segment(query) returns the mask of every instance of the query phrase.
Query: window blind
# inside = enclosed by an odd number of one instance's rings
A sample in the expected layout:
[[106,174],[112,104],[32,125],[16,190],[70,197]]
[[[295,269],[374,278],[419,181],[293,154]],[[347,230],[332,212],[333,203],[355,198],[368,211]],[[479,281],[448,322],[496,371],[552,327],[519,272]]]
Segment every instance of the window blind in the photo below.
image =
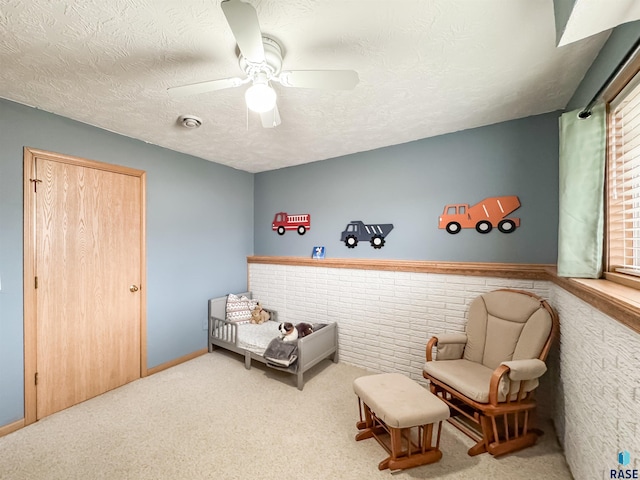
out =
[[622,91],[611,105],[609,120],[609,133],[608,137],[609,149],[608,184],[608,231],[609,271],[631,274],[640,276],[640,78],[637,74],[635,79]]

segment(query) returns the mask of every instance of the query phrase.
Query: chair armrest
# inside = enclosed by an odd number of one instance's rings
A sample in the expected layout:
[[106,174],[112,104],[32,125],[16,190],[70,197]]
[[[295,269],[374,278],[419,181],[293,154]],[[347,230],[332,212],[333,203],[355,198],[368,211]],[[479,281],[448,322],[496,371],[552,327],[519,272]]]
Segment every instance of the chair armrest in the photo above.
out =
[[461,359],[467,342],[467,335],[463,333],[443,333],[436,336],[432,337],[427,344],[426,353],[426,361],[433,361],[432,354],[433,347],[436,347],[436,360],[446,360]]
[[467,340],[467,335],[464,333],[442,333],[437,336],[438,345],[461,344],[465,344],[466,346]]
[[[522,360],[515,360],[503,362],[499,365],[493,373],[490,381],[489,396],[489,403],[497,407],[499,396],[499,389],[503,389],[503,394],[508,395],[508,391],[512,393],[510,382],[520,382],[520,392],[518,392],[518,399],[522,398],[521,395],[530,389],[522,389],[530,382],[534,382],[534,389],[537,384],[537,379],[547,371],[546,364],[541,360],[537,359],[526,359]],[[502,379],[506,376],[508,380],[505,379],[506,383]]]
[[542,360],[536,359],[525,359],[521,360],[514,360],[500,363],[509,368],[508,377],[513,381],[523,381],[536,379],[542,376],[547,370],[546,364]]

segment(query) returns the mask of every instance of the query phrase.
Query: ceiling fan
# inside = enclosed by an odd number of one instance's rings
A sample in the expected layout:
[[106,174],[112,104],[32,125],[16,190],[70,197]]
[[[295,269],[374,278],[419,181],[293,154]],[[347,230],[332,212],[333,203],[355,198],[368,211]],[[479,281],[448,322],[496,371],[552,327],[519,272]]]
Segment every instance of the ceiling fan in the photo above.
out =
[[221,4],[222,10],[234,36],[239,50],[238,60],[240,68],[245,74],[244,78],[236,77],[213,80],[168,88],[168,94],[174,98],[241,86],[249,83],[253,84],[245,91],[245,100],[249,109],[260,114],[262,125],[266,128],[276,127],[282,122],[276,104],[277,94],[270,84],[276,82],[285,87],[350,90],[359,83],[358,72],[351,70],[312,70],[282,71],[282,48],[275,40],[262,34],[255,8],[251,5],[240,0],[223,0]]

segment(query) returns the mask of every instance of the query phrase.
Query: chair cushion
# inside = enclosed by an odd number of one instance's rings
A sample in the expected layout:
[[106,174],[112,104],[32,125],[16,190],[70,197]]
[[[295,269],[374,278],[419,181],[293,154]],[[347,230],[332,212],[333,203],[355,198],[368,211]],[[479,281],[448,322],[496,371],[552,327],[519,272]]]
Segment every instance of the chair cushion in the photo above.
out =
[[470,361],[482,364],[492,370],[496,368],[504,361],[534,358],[538,357],[552,327],[552,318],[548,311],[544,309],[539,300],[526,294],[512,291],[494,291],[479,296],[470,305],[466,330],[468,339],[463,358]]
[[[489,403],[489,390],[491,377],[494,370],[477,363],[462,359],[458,360],[434,361],[425,363],[423,371],[471,399],[479,403]],[[510,382],[504,377],[499,385],[498,401],[502,402],[506,400],[508,385],[511,384],[511,393],[512,399],[515,399],[521,382]],[[525,392],[533,391],[538,385],[538,380],[530,380],[525,383]]]
[[463,359],[457,360],[435,361],[425,363],[423,371],[453,388],[474,401],[481,403],[489,403],[489,389],[490,379],[493,371],[484,365]]

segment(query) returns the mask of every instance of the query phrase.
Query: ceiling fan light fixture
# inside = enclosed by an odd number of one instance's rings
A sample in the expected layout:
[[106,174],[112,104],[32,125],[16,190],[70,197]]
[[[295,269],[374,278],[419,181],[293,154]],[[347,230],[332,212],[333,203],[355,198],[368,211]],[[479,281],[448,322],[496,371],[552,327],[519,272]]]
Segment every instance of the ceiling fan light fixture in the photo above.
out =
[[275,107],[277,96],[275,90],[266,83],[254,82],[254,84],[245,91],[245,100],[248,108],[257,113],[263,113],[271,110]]
[[[351,90],[359,83],[358,73],[353,70],[300,70],[282,71],[284,50],[277,40],[262,33],[256,10],[247,0],[222,0],[220,6],[236,42],[236,52],[239,67],[246,75],[241,78],[235,77],[209,80],[191,84],[167,88],[168,94],[173,98],[215,91],[247,85],[245,92],[245,101],[248,109],[259,114],[264,128],[272,128],[280,124],[281,120],[276,103],[277,95],[271,85],[275,82],[287,88]],[[196,127],[199,122],[191,122],[184,127]]]

